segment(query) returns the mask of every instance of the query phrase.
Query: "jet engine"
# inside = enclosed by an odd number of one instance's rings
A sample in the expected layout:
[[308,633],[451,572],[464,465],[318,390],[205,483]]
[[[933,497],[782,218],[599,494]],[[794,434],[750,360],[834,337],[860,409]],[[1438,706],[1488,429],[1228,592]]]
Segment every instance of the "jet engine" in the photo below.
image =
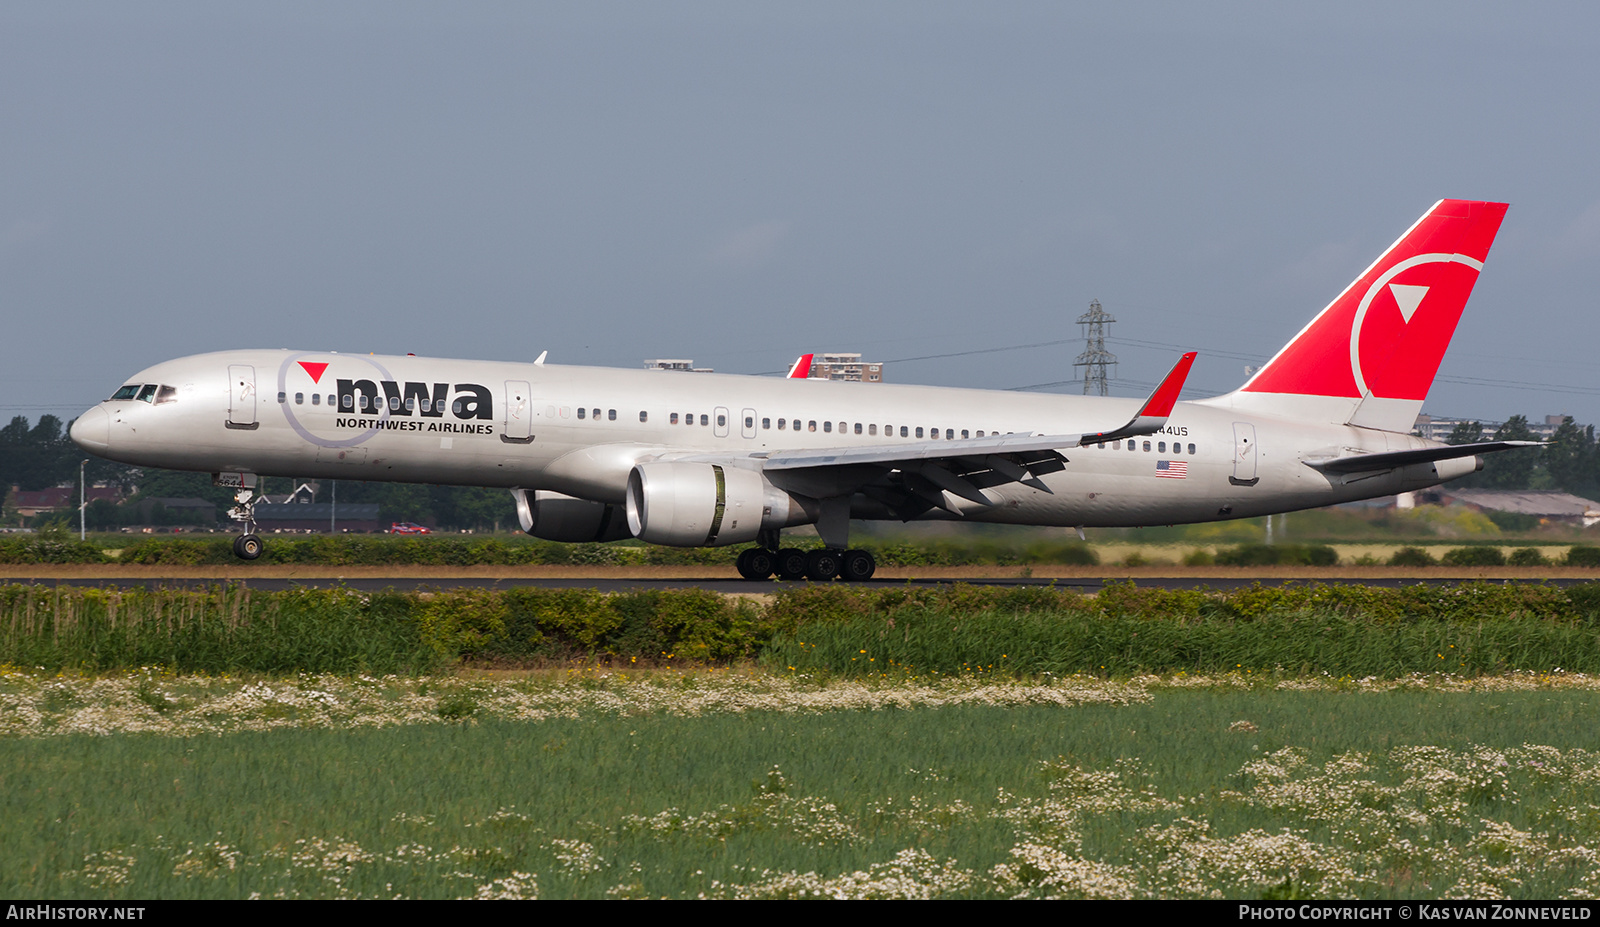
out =
[[1400,469],[1402,487],[1406,490],[1428,487],[1464,476],[1482,468],[1482,457],[1472,456],[1412,464]]
[[609,542],[632,537],[621,506],[575,498],[548,490],[512,490],[523,532],[542,539],[563,542]]
[[761,530],[809,523],[816,520],[799,499],[771,485],[759,471],[732,466],[682,461],[655,461],[636,465],[630,473],[626,502],[627,523],[634,536],[651,543],[673,546],[723,546],[754,541]]

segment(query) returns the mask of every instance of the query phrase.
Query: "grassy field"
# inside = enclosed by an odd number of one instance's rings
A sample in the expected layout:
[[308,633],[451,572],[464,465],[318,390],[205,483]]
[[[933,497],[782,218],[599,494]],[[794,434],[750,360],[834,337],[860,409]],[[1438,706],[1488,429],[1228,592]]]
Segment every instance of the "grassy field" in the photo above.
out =
[[1112,585],[1092,597],[1050,588],[802,586],[756,603],[701,591],[481,590],[371,595],[342,591],[0,589],[0,821],[0,894],[44,898],[693,898],[1592,897],[1600,893],[1600,756],[1591,725],[1600,701],[1600,587],[1476,583],[1450,587],[1259,587],[1222,593]]
[[0,674],[0,772],[7,838],[0,845],[0,892],[11,897],[93,898],[384,897],[1556,897],[1600,892],[1600,763],[1590,723],[1600,705],[1600,680],[1569,675],[1460,678],[1249,680],[1239,676],[875,685],[736,671],[627,673],[579,672],[430,678],[301,677],[281,680],[135,674],[95,677]]

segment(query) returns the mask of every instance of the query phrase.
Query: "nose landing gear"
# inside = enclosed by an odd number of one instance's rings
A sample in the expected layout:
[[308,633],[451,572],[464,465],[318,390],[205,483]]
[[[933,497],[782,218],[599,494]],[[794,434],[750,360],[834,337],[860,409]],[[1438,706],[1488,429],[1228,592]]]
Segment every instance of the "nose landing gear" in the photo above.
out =
[[256,502],[254,485],[239,487],[235,494],[235,501],[229,512],[230,518],[243,523],[245,533],[233,542],[233,552],[237,558],[249,561],[260,557],[264,549],[264,542],[256,533],[256,525],[253,515]]

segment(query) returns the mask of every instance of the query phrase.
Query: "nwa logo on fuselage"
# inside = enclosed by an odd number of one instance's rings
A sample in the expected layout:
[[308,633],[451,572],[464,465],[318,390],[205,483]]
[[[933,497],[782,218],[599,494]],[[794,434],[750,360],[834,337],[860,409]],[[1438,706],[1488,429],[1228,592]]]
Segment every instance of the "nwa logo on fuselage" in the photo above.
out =
[[[492,392],[486,387],[476,383],[410,382],[400,380],[375,356],[345,356],[302,352],[286,354],[277,371],[277,390],[286,399],[291,392],[297,401],[278,404],[291,428],[306,441],[320,447],[337,450],[356,447],[383,432],[431,432],[449,435],[493,435],[496,430]],[[301,404],[303,377],[309,378],[311,386],[324,385],[337,391],[326,394],[326,404],[317,403],[320,393],[313,393],[310,404]],[[328,369],[335,364],[345,366],[347,377],[334,378]]]
[[451,402],[452,386],[446,383],[399,382],[391,380],[351,379],[339,378],[337,382],[338,408],[344,412],[378,415],[385,411],[392,416],[443,417],[447,410],[456,418],[462,420],[494,420],[492,394],[486,386],[469,383],[453,384],[455,396]]

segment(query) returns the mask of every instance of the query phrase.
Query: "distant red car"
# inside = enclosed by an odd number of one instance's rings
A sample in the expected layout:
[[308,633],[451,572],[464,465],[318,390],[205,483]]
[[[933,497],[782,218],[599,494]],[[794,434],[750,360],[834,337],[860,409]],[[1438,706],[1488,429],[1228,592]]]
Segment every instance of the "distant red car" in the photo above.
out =
[[408,522],[402,523],[393,523],[387,533],[396,534],[431,534],[431,530],[425,526],[416,523]]

